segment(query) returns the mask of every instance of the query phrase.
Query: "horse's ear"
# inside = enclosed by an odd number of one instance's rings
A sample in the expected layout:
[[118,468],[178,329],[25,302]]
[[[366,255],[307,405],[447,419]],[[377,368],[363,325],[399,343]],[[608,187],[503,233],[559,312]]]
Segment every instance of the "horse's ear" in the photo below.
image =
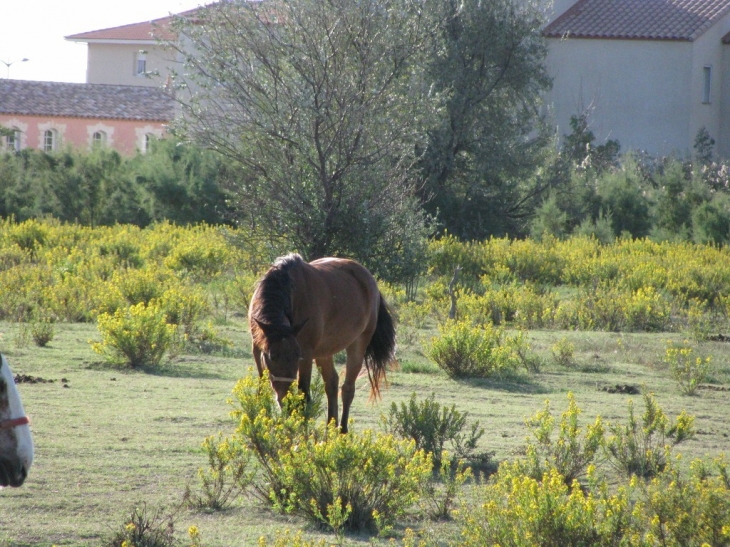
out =
[[296,325],[292,326],[292,335],[295,336],[299,333],[308,321],[309,318],[306,318],[300,323]]
[[263,332],[266,335],[270,334],[274,329],[275,327],[269,324],[265,323],[262,322],[255,318],[254,319],[254,320],[258,326]]

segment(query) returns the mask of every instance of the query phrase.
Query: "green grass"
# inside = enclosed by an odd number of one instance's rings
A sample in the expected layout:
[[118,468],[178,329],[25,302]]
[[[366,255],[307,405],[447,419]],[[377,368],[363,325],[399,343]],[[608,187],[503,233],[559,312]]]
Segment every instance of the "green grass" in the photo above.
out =
[[[0,323],[0,349],[7,355],[13,371],[54,381],[19,386],[33,429],[37,456],[25,486],[0,491],[0,546],[97,545],[119,528],[137,504],[147,503],[148,510],[176,511],[176,528],[181,541],[189,524],[199,527],[204,546],[254,545],[261,534],[272,538],[279,529],[304,529],[310,538],[322,535],[299,521],[272,512],[252,499],[240,499],[232,508],[215,514],[178,509],[186,485],[197,486],[196,470],[207,462],[200,446],[205,436],[233,430],[227,401],[237,379],[252,370],[249,343],[243,322],[228,322],[220,332],[236,343],[237,356],[182,355],[160,368],[143,371],[108,368],[91,349],[87,341],[100,338],[94,325],[57,324],[55,339],[46,347],[16,347],[18,326]],[[678,334],[630,334],[542,331],[529,333],[529,342],[544,364],[540,373],[502,380],[451,380],[423,356],[422,345],[432,333],[425,331],[399,349],[400,370],[389,373],[389,385],[379,403],[369,404],[367,378],[360,379],[352,413],[355,431],[378,426],[379,418],[395,402],[407,401],[415,391],[421,399],[434,393],[438,403],[469,413],[469,421],[479,420],[486,431],[479,448],[494,452],[497,462],[520,455],[528,432],[523,420],[542,408],[548,398],[556,417],[567,407],[566,392],[573,391],[585,424],[599,414],[607,421],[621,421],[626,417],[628,396],[603,390],[616,385],[644,386],[655,393],[658,404],[671,419],[685,409],[696,418],[697,437],[677,447],[677,451],[692,457],[726,452],[730,443],[729,400],[727,391],[700,389],[697,397],[682,396],[662,360],[668,340],[682,341]],[[730,343],[704,342],[699,351],[712,356],[714,370],[711,379],[717,389],[730,386]],[[561,368],[551,362],[550,347],[564,336],[575,345],[575,366]],[[436,527],[443,539],[456,534],[452,523],[424,525]],[[368,536],[347,536],[347,545],[370,545]],[[402,526],[423,527],[424,522],[414,518]],[[641,396],[633,396],[638,409],[642,408]],[[387,545],[385,538],[374,543]]]

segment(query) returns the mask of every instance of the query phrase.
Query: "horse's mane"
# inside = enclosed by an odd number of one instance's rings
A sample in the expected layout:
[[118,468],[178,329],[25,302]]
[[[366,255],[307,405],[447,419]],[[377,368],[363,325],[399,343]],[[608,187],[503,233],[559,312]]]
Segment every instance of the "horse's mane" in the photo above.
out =
[[[299,254],[290,254],[285,256],[278,258],[264,276],[257,287],[253,304],[251,318],[272,326],[282,325],[284,318],[288,319],[290,326],[293,322],[291,296],[293,285],[289,270],[303,265],[303,260]],[[254,321],[251,321],[251,333],[256,344],[263,349],[268,348],[268,342],[263,332]]]

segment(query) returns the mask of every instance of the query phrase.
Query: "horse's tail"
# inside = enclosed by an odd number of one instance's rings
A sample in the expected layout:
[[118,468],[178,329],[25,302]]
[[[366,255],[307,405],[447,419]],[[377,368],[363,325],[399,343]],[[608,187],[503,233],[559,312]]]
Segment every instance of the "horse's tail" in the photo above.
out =
[[376,327],[365,353],[365,363],[371,385],[371,399],[380,399],[380,380],[386,381],[386,367],[395,358],[396,334],[393,318],[381,293],[379,304]]

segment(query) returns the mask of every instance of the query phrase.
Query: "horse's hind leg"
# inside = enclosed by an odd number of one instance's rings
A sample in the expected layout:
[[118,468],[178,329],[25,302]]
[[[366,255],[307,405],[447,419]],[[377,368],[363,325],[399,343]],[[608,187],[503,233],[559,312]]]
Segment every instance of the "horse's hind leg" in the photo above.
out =
[[338,376],[335,370],[333,356],[323,358],[317,358],[316,362],[321,374],[325,387],[328,404],[327,424],[333,419],[338,426]]

